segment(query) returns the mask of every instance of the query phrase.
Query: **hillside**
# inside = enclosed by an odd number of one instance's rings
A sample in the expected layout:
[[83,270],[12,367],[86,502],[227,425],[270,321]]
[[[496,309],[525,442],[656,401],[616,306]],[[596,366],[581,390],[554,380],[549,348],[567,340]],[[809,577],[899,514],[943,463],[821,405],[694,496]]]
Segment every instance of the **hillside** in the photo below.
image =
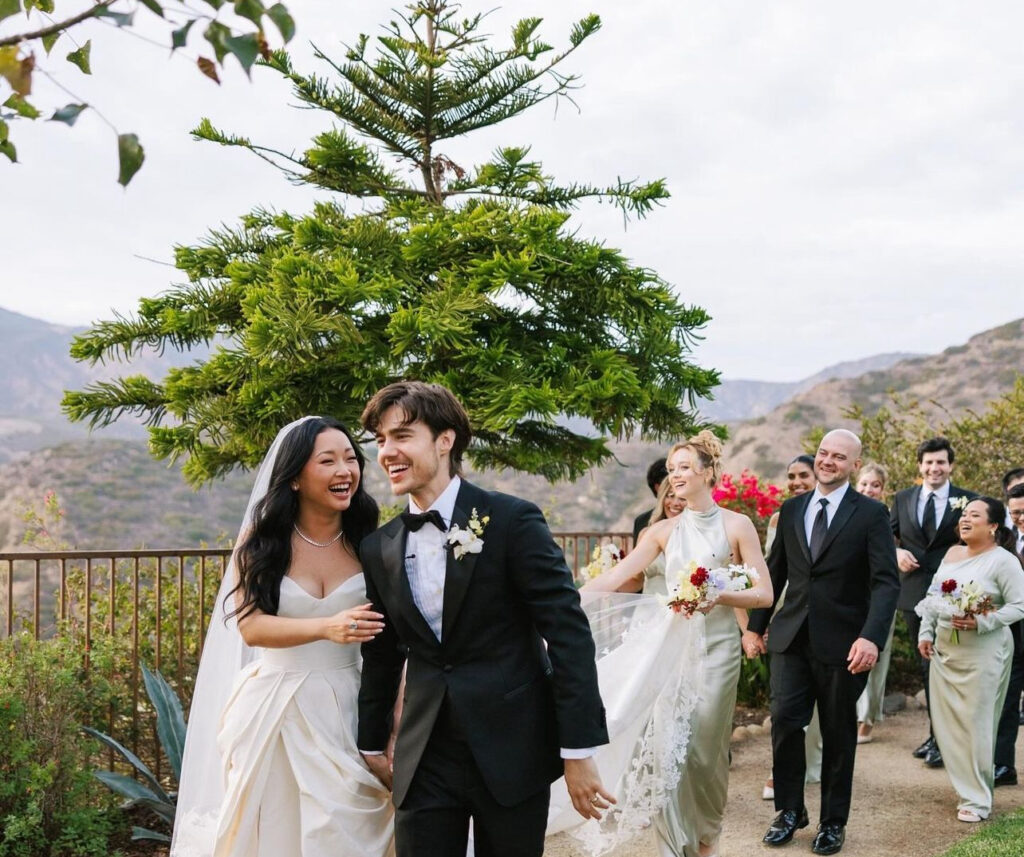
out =
[[[55,490],[68,514],[57,538],[79,548],[171,547],[217,541],[235,535],[250,489],[252,474],[237,473],[195,493],[184,483],[178,468],[150,458],[139,426],[128,424],[88,437],[82,428],[67,424],[57,406],[62,389],[84,384],[93,370],[76,365],[65,353],[74,331],[0,310],[0,419],[0,550],[20,546],[25,508],[40,508],[46,491]],[[888,389],[925,400],[936,399],[955,412],[979,408],[1008,389],[1024,363],[1024,319],[980,334],[935,356],[903,358],[903,354],[887,354],[830,367],[792,387],[795,392],[780,405],[775,397],[784,385],[752,381],[726,381],[716,392],[718,398],[703,409],[707,416],[725,421],[724,413],[754,413],[767,408],[765,415],[732,426],[726,449],[726,470],[736,473],[746,467],[777,480],[786,462],[800,450],[800,441],[814,425],[846,425],[840,411],[854,401],[871,411],[888,402]],[[671,445],[632,441],[613,445],[615,460],[574,483],[550,484],[543,479],[512,472],[468,473],[480,485],[530,498],[542,508],[556,530],[630,530],[632,517],[652,504],[644,479],[647,466]],[[375,463],[368,466],[368,488],[382,503],[391,501]],[[189,356],[175,355],[165,359],[145,357],[140,370],[159,374],[174,360],[188,362]],[[124,366],[103,367],[107,376],[124,372]],[[116,431],[135,436],[125,439],[112,436]]]
[[[159,378],[171,367],[190,364],[197,355],[208,353],[206,348],[183,354],[170,349],[162,355],[144,352],[128,363],[110,363],[91,366],[74,361],[68,354],[72,338],[86,329],[52,324],[0,308],[0,462],[14,458],[26,451],[49,447],[68,440],[84,439],[90,435],[86,425],[70,423],[61,412],[60,405],[65,389],[80,389],[92,382],[122,375],[141,374]],[[141,425],[128,417],[97,433],[98,437],[143,439],[146,435]]]
[[831,379],[852,378],[871,371],[886,369],[899,362],[919,356],[904,351],[876,355],[858,360],[842,362],[828,367],[802,380],[790,382],[773,382],[743,379],[724,379],[716,389],[714,399],[701,401],[699,405],[701,413],[711,421],[731,423],[752,419],[766,414],[790,398]]
[[[196,491],[188,488],[177,467],[153,460],[142,441],[96,439],[63,443],[0,465],[0,485],[6,486],[0,498],[0,550],[16,550],[21,547],[26,509],[41,511],[46,493],[54,490],[67,515],[52,534],[59,541],[81,549],[168,548],[218,542],[236,535],[251,487],[253,474],[239,472]],[[649,463],[664,451],[643,443],[618,445],[619,464],[612,464],[572,484],[551,485],[541,478],[510,472],[468,473],[469,477],[483,486],[529,498],[543,508],[553,528],[564,530],[631,529],[631,518],[651,504],[643,476]],[[368,490],[384,505],[392,501],[384,479],[372,457],[367,469]]]
[[1024,318],[973,336],[966,344],[950,347],[939,354],[903,360],[884,370],[871,371],[856,377],[828,380],[794,396],[765,415],[735,426],[726,449],[726,467],[734,472],[747,467],[768,478],[778,478],[784,471],[785,464],[801,451],[801,439],[815,426],[858,428],[856,424],[842,416],[842,411],[851,403],[859,403],[869,414],[890,403],[889,391],[926,403],[937,402],[954,414],[983,409],[986,404],[1009,390],[1018,374],[1024,371]]

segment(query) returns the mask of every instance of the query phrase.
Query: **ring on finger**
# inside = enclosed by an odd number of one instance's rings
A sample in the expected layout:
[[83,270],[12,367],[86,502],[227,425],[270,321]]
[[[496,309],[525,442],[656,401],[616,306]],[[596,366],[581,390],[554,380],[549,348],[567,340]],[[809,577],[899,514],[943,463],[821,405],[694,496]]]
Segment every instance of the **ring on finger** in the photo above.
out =
[[359,625],[358,620],[354,620],[349,623],[349,629],[354,631],[358,629]]

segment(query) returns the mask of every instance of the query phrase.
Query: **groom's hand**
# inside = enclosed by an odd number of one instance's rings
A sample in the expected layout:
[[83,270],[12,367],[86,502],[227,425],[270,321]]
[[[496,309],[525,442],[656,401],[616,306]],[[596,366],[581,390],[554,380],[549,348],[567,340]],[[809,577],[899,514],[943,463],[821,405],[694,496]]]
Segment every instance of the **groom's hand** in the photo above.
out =
[[864,638],[858,638],[854,642],[848,655],[848,671],[853,674],[871,670],[877,662],[879,653],[877,645]]
[[564,774],[567,788],[574,807],[585,818],[591,818],[599,820],[602,818],[601,810],[608,809],[610,805],[617,803],[616,799],[604,789],[595,763],[592,757],[582,759],[564,759]]
[[363,753],[362,757],[372,773],[376,776],[390,792],[392,789],[392,775],[391,766],[387,754],[367,754]]

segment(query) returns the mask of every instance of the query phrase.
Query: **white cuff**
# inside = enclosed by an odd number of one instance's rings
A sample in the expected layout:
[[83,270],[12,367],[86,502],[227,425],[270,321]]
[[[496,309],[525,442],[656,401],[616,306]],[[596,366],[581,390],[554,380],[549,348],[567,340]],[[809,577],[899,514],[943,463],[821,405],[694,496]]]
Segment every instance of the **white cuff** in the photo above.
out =
[[598,748],[560,748],[560,754],[562,759],[575,760],[590,758],[596,754]]
[[359,752],[364,756],[369,756],[384,755],[385,751],[381,750],[372,751],[368,750],[360,750]]

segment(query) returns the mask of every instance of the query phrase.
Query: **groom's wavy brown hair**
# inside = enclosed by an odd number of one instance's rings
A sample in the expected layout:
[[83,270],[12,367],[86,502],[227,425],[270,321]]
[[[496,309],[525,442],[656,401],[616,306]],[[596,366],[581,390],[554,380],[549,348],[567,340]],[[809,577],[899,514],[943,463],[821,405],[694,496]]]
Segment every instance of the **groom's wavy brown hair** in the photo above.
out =
[[397,406],[404,414],[403,425],[421,421],[428,427],[435,439],[444,431],[451,429],[455,436],[449,455],[449,472],[452,477],[461,473],[463,455],[473,437],[467,412],[449,389],[439,384],[414,381],[401,381],[390,384],[378,391],[367,404],[361,416],[361,422],[365,430],[373,435],[377,434],[384,414],[392,407]]

